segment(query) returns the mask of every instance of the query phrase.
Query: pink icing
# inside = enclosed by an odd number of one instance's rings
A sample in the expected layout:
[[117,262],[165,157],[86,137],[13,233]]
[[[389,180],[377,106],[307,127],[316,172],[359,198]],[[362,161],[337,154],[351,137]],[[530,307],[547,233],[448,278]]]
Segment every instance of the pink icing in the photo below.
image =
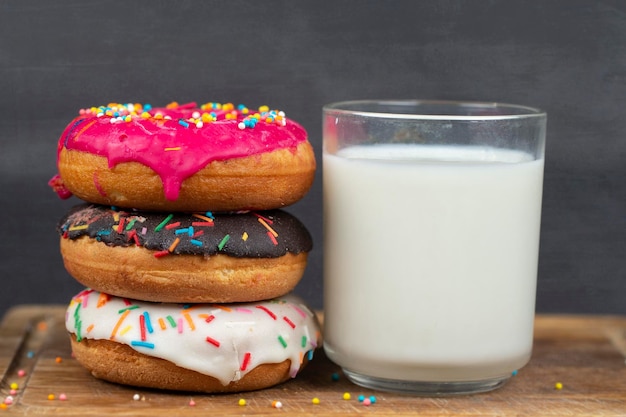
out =
[[[110,168],[125,162],[138,162],[154,170],[161,178],[166,199],[173,201],[177,199],[182,182],[212,162],[255,155],[280,149],[294,149],[301,143],[307,141],[307,134],[303,127],[276,111],[249,111],[226,106],[215,108],[207,104],[198,109],[195,103],[165,108],[152,108],[146,111],[138,104],[132,112],[122,106],[119,115],[127,120],[117,118],[110,106],[81,110],[81,115],[73,120],[62,133],[58,146],[57,157],[63,148],[90,153],[106,157]],[[257,114],[260,119],[254,126],[243,124],[250,120],[252,114]],[[207,116],[212,113],[213,120],[208,121]],[[195,112],[195,116],[205,114],[205,118],[199,117],[193,118]]]
[[72,194],[64,185],[62,180],[58,174],[49,180],[48,185],[53,188],[53,189],[58,195],[62,199],[66,199],[71,198]]

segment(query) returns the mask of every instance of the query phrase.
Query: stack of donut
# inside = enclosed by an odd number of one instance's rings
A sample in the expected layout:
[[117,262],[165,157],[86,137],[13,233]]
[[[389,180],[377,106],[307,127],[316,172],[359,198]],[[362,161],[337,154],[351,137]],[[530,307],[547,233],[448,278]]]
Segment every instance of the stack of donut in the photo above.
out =
[[296,376],[321,342],[319,325],[310,309],[291,292],[303,275],[312,243],[310,234],[297,218],[280,209],[302,199],[313,182],[316,160],[304,129],[281,112],[263,106],[257,110],[230,104],[208,103],[203,105],[171,103],[162,109],[142,104],[112,104],[82,110],[63,132],[58,142],[58,174],[49,183],[63,199],[74,195],[85,202],[72,208],[58,223],[61,254],[68,273],[87,288],[72,298],[65,317],[75,358],[97,378],[142,387],[215,393],[245,391],[269,387]]

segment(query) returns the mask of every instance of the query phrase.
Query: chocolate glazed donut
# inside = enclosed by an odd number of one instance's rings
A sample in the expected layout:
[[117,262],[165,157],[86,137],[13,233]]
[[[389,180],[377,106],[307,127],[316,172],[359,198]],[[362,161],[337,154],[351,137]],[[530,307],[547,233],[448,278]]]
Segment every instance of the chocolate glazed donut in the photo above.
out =
[[307,229],[297,218],[282,210],[228,213],[169,213],[120,210],[106,206],[83,204],[73,208],[60,220],[57,229],[61,236],[60,247],[66,269],[76,280],[88,287],[117,296],[149,301],[186,303],[209,302],[250,302],[281,296],[292,290],[301,278],[306,266],[308,253],[312,248],[312,239]]

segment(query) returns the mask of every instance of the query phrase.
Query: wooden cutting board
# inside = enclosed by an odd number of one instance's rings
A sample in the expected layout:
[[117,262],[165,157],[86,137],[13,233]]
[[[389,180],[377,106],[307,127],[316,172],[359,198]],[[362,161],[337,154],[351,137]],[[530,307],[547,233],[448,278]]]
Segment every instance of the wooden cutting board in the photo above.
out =
[[[586,316],[537,316],[534,350],[531,362],[498,391],[468,396],[429,398],[378,392],[355,386],[345,379],[338,368],[319,351],[306,369],[295,379],[274,388],[249,393],[220,395],[163,392],[116,385],[94,379],[71,357],[68,339],[64,326],[64,306],[18,306],[5,316],[0,326],[0,404],[10,395],[14,403],[0,408],[0,414],[27,416],[54,414],[69,416],[121,415],[134,416],[176,415],[195,416],[219,415],[223,416],[238,415],[334,416],[344,414],[361,414],[411,416],[626,416],[626,317]],[[358,401],[358,395],[375,396],[376,402],[368,407]],[[273,401],[281,401],[282,409],[272,407]],[[11,384],[17,384],[17,391],[11,395]],[[351,393],[351,400],[342,399],[345,392]],[[557,382],[563,383],[562,389],[554,388]],[[313,404],[313,398],[319,398],[319,404]],[[240,399],[244,399],[247,405],[239,405]],[[67,399],[60,400],[62,393]]]

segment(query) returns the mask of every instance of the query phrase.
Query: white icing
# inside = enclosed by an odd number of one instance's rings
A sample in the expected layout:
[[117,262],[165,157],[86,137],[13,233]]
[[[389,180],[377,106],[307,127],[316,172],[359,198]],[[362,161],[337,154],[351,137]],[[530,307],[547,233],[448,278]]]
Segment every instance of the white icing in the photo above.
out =
[[241,304],[176,304],[154,303],[123,299],[86,289],[72,299],[66,313],[66,328],[79,339],[106,339],[127,345],[138,352],[170,361],[178,366],[217,378],[224,385],[240,379],[258,365],[280,363],[287,359],[291,361],[291,376],[295,377],[304,358],[311,354],[320,342],[320,327],[313,313],[295,296],[289,295],[269,301]]

